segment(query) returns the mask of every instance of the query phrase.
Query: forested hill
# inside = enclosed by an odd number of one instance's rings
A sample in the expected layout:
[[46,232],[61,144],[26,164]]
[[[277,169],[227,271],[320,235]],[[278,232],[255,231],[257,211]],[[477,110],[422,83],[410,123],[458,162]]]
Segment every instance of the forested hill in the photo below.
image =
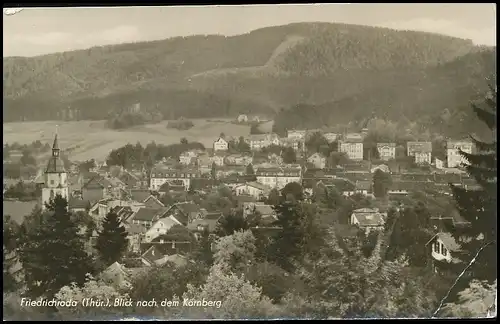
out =
[[386,72],[395,75],[447,63],[478,50],[471,41],[435,34],[342,24],[318,23],[298,23],[282,26],[264,28],[242,35],[227,37],[217,35],[181,37],[158,41],[106,46],[28,58],[14,57],[4,58],[4,121],[53,119],[62,117],[61,111],[72,110],[72,118],[91,119],[102,119],[137,102],[147,109],[159,110],[163,116],[171,116],[183,111],[184,117],[228,116],[252,112],[271,115],[280,108],[302,103],[314,104],[344,99],[371,89]]

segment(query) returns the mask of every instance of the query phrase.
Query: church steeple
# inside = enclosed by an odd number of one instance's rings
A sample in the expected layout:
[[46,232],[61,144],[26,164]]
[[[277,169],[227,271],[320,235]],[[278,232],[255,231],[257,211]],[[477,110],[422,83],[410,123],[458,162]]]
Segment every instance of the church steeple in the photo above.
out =
[[50,158],[47,166],[46,173],[61,173],[66,172],[62,161],[60,158],[60,151],[58,143],[58,137],[57,128],[56,131],[52,148],[52,154],[51,158]]
[[52,148],[52,156],[54,157],[58,157],[60,152],[58,144],[58,137],[57,132],[56,132]]

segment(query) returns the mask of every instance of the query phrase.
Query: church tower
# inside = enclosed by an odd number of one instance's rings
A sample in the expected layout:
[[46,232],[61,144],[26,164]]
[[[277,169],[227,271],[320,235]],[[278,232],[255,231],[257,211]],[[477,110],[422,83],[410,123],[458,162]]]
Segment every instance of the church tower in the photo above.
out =
[[63,162],[60,157],[60,150],[58,144],[58,137],[56,133],[53,144],[52,151],[52,155],[45,170],[44,185],[42,189],[42,209],[45,209],[45,203],[48,203],[52,199],[58,194],[67,199],[69,199],[69,193],[67,179],[67,174],[64,168]]

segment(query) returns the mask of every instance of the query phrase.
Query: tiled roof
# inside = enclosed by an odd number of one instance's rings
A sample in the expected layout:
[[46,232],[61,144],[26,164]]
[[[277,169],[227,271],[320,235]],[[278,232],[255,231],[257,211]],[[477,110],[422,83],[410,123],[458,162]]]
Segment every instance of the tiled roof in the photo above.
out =
[[143,253],[141,257],[147,260],[148,262],[153,263],[158,260],[164,257],[164,254],[156,248],[157,247],[153,245],[144,253]]
[[438,238],[445,244],[446,248],[452,252],[456,252],[461,251],[461,247],[456,241],[450,233],[442,232],[440,232],[435,235],[426,245],[431,242],[434,238]]
[[90,208],[90,202],[89,200],[74,198],[70,198],[68,204],[69,208],[72,209],[83,209]]
[[160,209],[152,208],[140,208],[134,216],[133,220],[144,221],[153,221],[155,217],[159,217],[165,213],[167,209],[165,208],[158,208]]
[[135,201],[140,202],[144,202],[151,194],[152,193],[148,190],[135,190],[131,189],[130,192],[131,198]]
[[182,212],[186,214],[200,211],[200,207],[194,203],[190,202],[181,202],[183,203],[178,203],[174,205],[182,211]]
[[218,223],[217,219],[198,219],[192,222],[193,223],[188,224],[187,228],[192,231],[198,231],[198,226],[201,226],[208,229],[209,232],[214,232],[216,228]]

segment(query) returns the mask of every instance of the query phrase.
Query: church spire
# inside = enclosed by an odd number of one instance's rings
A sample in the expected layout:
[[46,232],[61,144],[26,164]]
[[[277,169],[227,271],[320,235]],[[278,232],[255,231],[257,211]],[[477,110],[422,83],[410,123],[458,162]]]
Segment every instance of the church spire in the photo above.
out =
[[52,154],[55,158],[56,157],[59,155],[59,151],[58,138],[58,124],[56,127],[56,131],[52,148]]
[[60,159],[60,151],[58,143],[58,133],[56,128],[56,132],[52,148],[52,156],[50,160],[49,161],[46,171],[46,173],[58,173],[65,172],[62,161]]

